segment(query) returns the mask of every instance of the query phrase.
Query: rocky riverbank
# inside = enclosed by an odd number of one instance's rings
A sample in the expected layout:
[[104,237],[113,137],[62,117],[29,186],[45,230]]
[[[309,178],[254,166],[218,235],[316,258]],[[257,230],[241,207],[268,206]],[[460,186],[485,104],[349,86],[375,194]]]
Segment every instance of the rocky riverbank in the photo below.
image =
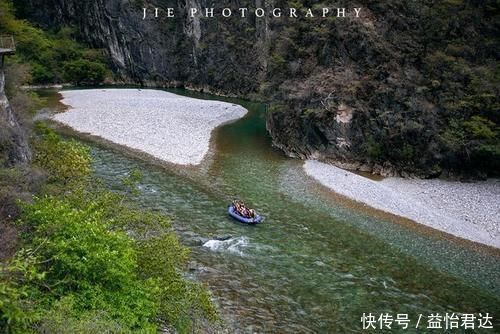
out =
[[[482,178],[499,175],[500,163],[498,144],[498,76],[495,76],[498,60],[496,8],[479,2],[448,1],[409,4],[400,0],[375,1],[361,0],[356,3],[361,15],[348,15],[344,18],[327,17],[319,19],[304,17],[278,19],[271,16],[274,7],[282,7],[285,14],[294,5],[283,2],[260,2],[214,3],[209,0],[168,2],[176,16],[166,20],[151,16],[154,5],[146,1],[143,6],[134,1],[110,0],[81,1],[71,0],[50,1],[17,0],[14,5],[22,17],[51,32],[66,26],[75,26],[79,41],[105,51],[115,81],[146,86],[195,87],[205,92],[270,101],[268,128],[275,145],[291,156],[338,161],[350,164],[355,168],[385,175],[450,176]],[[213,8],[216,14],[228,6],[235,14],[241,8],[254,8],[259,6],[270,15],[206,19],[189,13],[193,9],[202,14],[204,8]],[[314,8],[331,8],[331,2],[317,1]],[[144,20],[143,7],[148,9],[148,17]]]
[[224,123],[243,117],[247,111],[242,107],[234,104],[217,101],[209,101],[185,97],[158,90],[124,89],[97,89],[87,90],[62,91],[63,98],[62,102],[70,107],[68,112],[56,114],[53,119],[71,127],[77,131],[100,137],[117,144],[141,151],[161,160],[172,163],[184,165],[195,165],[200,163],[208,151],[212,130]]
[[306,173],[325,186],[342,195],[377,209],[396,215],[410,219],[416,222],[462,238],[500,248],[500,206],[500,180],[493,179],[467,183],[447,181],[436,179],[427,180],[398,178],[392,177],[377,182],[331,165],[312,160],[307,160],[304,165]]

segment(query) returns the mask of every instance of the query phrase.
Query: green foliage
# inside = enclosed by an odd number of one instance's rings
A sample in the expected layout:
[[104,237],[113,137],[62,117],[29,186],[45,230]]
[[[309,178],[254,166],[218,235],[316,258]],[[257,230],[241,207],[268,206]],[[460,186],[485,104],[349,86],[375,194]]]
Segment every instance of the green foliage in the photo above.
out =
[[130,332],[127,328],[120,323],[104,310],[100,310],[84,311],[80,310],[76,311],[74,296],[66,296],[55,302],[52,308],[48,312],[44,313],[43,318],[37,323],[38,331],[42,333],[60,333],[83,334],[118,333],[125,333]]
[[139,264],[145,277],[154,279],[159,283],[160,289],[158,293],[161,314],[165,321],[174,325],[181,333],[188,333],[192,332],[194,326],[193,319],[201,319],[206,318],[212,322],[218,319],[217,313],[206,289],[197,283],[186,280],[180,275],[180,270],[184,265],[188,258],[188,251],[178,243],[177,238],[172,234],[168,234],[160,237],[149,240],[146,242],[139,243]]
[[13,4],[11,0],[1,0],[0,5],[0,12],[2,16],[0,22],[0,34],[11,34],[15,37],[17,50],[15,57],[9,57],[9,61],[31,64],[32,73],[31,83],[40,84],[60,83],[64,80],[80,84],[98,84],[102,82],[106,73],[106,60],[98,50],[91,51],[75,41],[73,28],[64,27],[54,34],[49,33],[31,25],[28,21],[17,19],[14,14]]
[[411,161],[415,156],[415,151],[413,147],[414,146],[408,145],[410,144],[405,143],[402,148],[400,152],[400,155],[402,160]]
[[373,139],[373,137],[369,137],[363,144],[363,148],[367,154],[370,158],[376,161],[380,161],[383,158],[384,154],[384,149],[382,145],[378,142]]
[[35,62],[33,62],[31,66],[31,70],[32,82],[35,83],[50,83],[55,81],[56,77],[56,76],[52,70],[48,67],[39,63]]
[[456,119],[452,119],[443,133],[441,137],[448,150],[450,156],[450,160],[459,160],[463,162],[464,167],[472,168],[491,169],[499,168],[500,154],[500,145],[498,128],[495,123],[481,116],[476,115],[465,121],[460,121]]
[[29,65],[25,64],[20,64],[14,63],[6,65],[4,69],[5,76],[6,93],[10,99],[15,95],[19,93],[19,87],[31,81],[32,69]]
[[275,75],[278,74],[286,69],[286,65],[287,63],[285,59],[278,53],[273,53],[270,58],[269,67],[270,65],[270,72]]
[[45,275],[36,268],[37,259],[32,250],[21,250],[4,266],[0,272],[0,331],[8,333],[24,333],[28,331],[31,323],[37,320],[39,316],[35,309],[35,305],[30,299],[38,290],[36,287],[43,282]]
[[30,244],[38,245],[38,256],[46,260],[41,266],[46,274],[44,284],[51,296],[73,296],[75,310],[103,310],[129,329],[137,328],[153,330],[155,326],[149,321],[157,314],[157,305],[154,297],[158,288],[152,281],[139,279],[137,272],[136,252],[133,246],[133,242],[124,232],[109,230],[110,222],[103,219],[103,208],[96,207],[97,203],[91,202],[85,209],[75,209],[70,201],[51,197],[39,198],[33,204],[26,206],[21,222],[33,229],[26,241]]
[[36,162],[47,171],[52,182],[45,194],[22,206],[22,213],[17,224],[23,231],[23,246],[0,273],[0,333],[29,333],[35,331],[49,333],[157,333],[159,324],[169,323],[181,333],[189,333],[198,328],[197,320],[213,322],[219,319],[206,287],[183,278],[182,273],[189,255],[188,250],[181,245],[171,228],[170,220],[159,213],[136,209],[129,199],[143,177],[139,171],[132,171],[124,180],[125,190],[123,194],[109,192],[96,180],[89,178],[90,156],[87,148],[72,140],[64,140],[45,126],[39,123],[36,147]]
[[[426,85],[431,88],[431,99],[443,109],[441,115],[444,125],[439,134],[442,143],[443,163],[447,168],[475,170],[488,173],[495,173],[500,165],[499,156],[498,124],[500,75],[497,58],[498,54],[498,42],[491,43],[487,40],[494,34],[495,28],[490,19],[492,12],[488,13],[488,10],[499,6],[493,1],[487,1],[481,6],[458,0],[451,0],[433,5],[427,21],[424,38],[428,52],[423,59],[423,73],[426,77]],[[459,22],[468,22],[469,28],[475,31],[474,37],[464,32],[465,26]],[[456,29],[460,26],[464,29]]]
[[51,181],[61,181],[65,183],[72,181],[78,180],[88,175],[90,172],[91,161],[89,148],[74,140],[63,140],[52,130],[39,124],[37,129],[41,134],[40,139],[34,143],[33,147],[35,152],[34,163],[45,170],[49,172]]
[[495,138],[497,136],[497,132],[495,128],[495,123],[481,116],[476,115],[471,117],[471,119],[463,122],[463,126],[466,132],[468,132],[473,138],[478,139],[486,139],[486,140]]
[[132,195],[136,196],[139,194],[139,190],[138,185],[142,179],[143,177],[142,173],[139,170],[135,169],[134,170],[130,172],[127,176],[122,179],[122,182],[127,189],[127,192]]
[[[10,270],[11,276],[19,277],[19,285],[0,279],[0,309],[5,320],[1,328],[17,331],[38,321],[40,327],[53,330],[58,329],[65,333],[83,332],[98,332],[99,328],[126,330],[139,330],[143,332],[155,332],[155,317],[174,325],[181,333],[189,332],[193,327],[193,320],[206,318],[210,321],[216,321],[217,315],[206,289],[196,283],[185,280],[180,273],[188,257],[188,250],[180,245],[175,235],[170,232],[163,232],[160,236],[136,243],[126,235],[125,229],[134,229],[130,222],[120,221],[135,214],[138,218],[142,212],[121,207],[116,209],[127,213],[119,217],[113,215],[101,204],[110,200],[100,198],[107,193],[91,197],[88,192],[85,197],[72,196],[62,199],[50,196],[36,199],[34,203],[26,206],[20,223],[31,229],[25,238],[25,244],[36,246],[36,261],[25,260],[16,262],[16,275]],[[25,284],[37,278],[38,284]],[[32,310],[25,309],[24,304],[32,305]],[[68,327],[64,327],[63,319],[67,319]]]
[[95,62],[83,59],[79,59],[77,60],[69,61],[65,63],[63,68],[64,72],[63,77],[66,82],[70,82],[79,85],[96,85],[103,82],[106,73],[106,69],[104,65],[98,62]]

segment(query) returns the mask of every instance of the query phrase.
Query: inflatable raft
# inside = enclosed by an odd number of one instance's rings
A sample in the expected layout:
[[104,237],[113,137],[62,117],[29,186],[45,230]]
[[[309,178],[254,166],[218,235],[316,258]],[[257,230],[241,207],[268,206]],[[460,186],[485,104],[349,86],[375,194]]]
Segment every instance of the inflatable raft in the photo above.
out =
[[228,214],[233,218],[243,223],[248,224],[255,224],[260,223],[263,221],[263,217],[259,215],[257,215],[253,218],[247,218],[242,216],[235,210],[234,206],[230,205],[228,208]]

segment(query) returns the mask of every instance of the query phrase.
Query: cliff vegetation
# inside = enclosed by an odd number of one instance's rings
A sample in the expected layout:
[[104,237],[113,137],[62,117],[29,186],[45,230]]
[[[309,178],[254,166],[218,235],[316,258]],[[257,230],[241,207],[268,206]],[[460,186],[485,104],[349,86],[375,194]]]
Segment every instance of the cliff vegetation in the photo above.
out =
[[95,85],[103,82],[107,74],[107,59],[102,50],[88,48],[75,40],[74,29],[68,26],[62,26],[52,31],[39,29],[26,20],[17,19],[12,1],[8,0],[1,0],[0,5],[0,11],[2,15],[0,22],[0,34],[15,36],[17,53],[14,57],[9,57],[9,63],[20,64],[25,67],[29,76],[25,82],[29,84],[45,84],[72,83],[78,85]]
[[[21,85],[28,83],[50,83],[66,81],[95,84],[101,79],[92,68],[105,68],[101,59],[89,56],[100,54],[73,41],[69,30],[63,29],[55,34],[45,32],[13,16],[11,3],[2,1],[0,5],[2,13],[0,24],[2,33],[15,34],[18,42],[17,54],[0,73],[0,319],[0,333],[153,333],[173,329],[181,333],[191,333],[219,326],[217,313],[207,288],[187,278],[183,275],[190,252],[179,243],[168,216],[139,208],[133,201],[141,175],[136,170],[122,180],[126,191],[120,193],[112,192],[91,175],[92,158],[89,148],[77,141],[63,138],[42,123],[32,123],[35,112],[46,102],[37,95],[20,89]],[[83,70],[89,64],[91,71]]]
[[[241,96],[269,101],[268,128],[275,144],[291,156],[328,160],[348,167],[387,175],[450,176],[469,176],[482,177],[498,175],[500,164],[500,146],[498,137],[499,93],[499,3],[494,0],[472,1],[463,0],[410,2],[398,0],[378,1],[367,0],[334,2],[335,7],[361,7],[360,16],[335,17],[270,17],[258,18],[254,15],[210,18],[188,16],[190,8],[216,7],[215,11],[220,12],[222,8],[263,7],[269,14],[273,8],[296,8],[298,12],[311,8],[317,13],[333,4],[326,1],[221,1],[216,4],[207,0],[191,1],[162,0],[126,1],[16,0],[17,13],[47,31],[72,26],[77,39],[105,52],[116,78],[122,82],[164,86],[181,86],[221,94]],[[143,18],[143,8],[175,8],[175,18]]]

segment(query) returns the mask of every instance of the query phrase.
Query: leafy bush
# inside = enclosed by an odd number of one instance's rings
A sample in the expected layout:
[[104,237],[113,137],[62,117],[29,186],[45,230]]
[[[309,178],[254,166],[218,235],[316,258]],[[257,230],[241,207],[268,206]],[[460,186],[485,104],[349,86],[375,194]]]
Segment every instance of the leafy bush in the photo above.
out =
[[218,319],[217,313],[211,300],[207,289],[197,283],[186,280],[181,275],[179,270],[183,267],[187,260],[189,255],[187,250],[179,244],[177,238],[172,234],[167,234],[138,244],[139,250],[139,265],[145,278],[152,278],[159,283],[159,288],[158,295],[160,306],[160,313],[163,319],[183,333],[189,333],[193,331],[193,326],[197,326],[193,319],[208,319],[211,323]]
[[123,232],[109,230],[110,222],[103,218],[103,209],[96,207],[96,203],[91,202],[85,209],[75,209],[70,201],[51,197],[39,198],[31,205],[26,206],[22,221],[32,229],[28,242],[38,247],[38,256],[46,262],[39,267],[45,272],[44,285],[52,296],[74,296],[74,310],[102,310],[128,328],[132,329],[137,328],[153,330],[156,326],[150,321],[159,311],[154,297],[158,288],[153,281],[139,279],[137,270],[136,251],[133,246],[133,241]]
[[16,256],[3,266],[0,272],[0,331],[3,333],[26,333],[31,324],[40,317],[35,310],[36,306],[30,299],[38,292],[36,286],[42,282],[44,278],[44,274],[38,271],[36,267],[38,260],[30,249],[17,252]]
[[56,77],[52,70],[46,66],[39,63],[34,62],[31,67],[32,82],[35,83],[50,83],[56,81]]
[[446,148],[447,148],[448,160],[452,162],[462,162],[462,168],[489,170],[498,170],[500,167],[500,146],[498,128],[495,123],[481,116],[475,115],[469,119],[464,121],[452,119],[443,133],[441,137]]
[[106,68],[100,63],[87,60],[83,59],[71,61],[65,63],[63,69],[64,72],[63,77],[65,81],[73,83],[77,85],[96,85],[102,83],[105,77],[106,72]]
[[27,63],[31,65],[31,82],[35,84],[45,84],[60,83],[66,80],[80,84],[96,84],[102,82],[106,73],[106,59],[99,50],[91,50],[75,41],[73,29],[69,27],[63,27],[55,33],[49,33],[33,26],[26,20],[17,19],[14,14],[14,7],[11,0],[2,0],[0,4],[0,11],[2,15],[0,22],[0,34],[13,34],[16,40],[16,56],[7,58],[9,62],[16,62]]
[[384,156],[384,147],[378,142],[373,139],[373,137],[369,137],[363,144],[362,146],[368,156],[369,157],[375,161],[379,162]]
[[[27,251],[20,251],[8,269],[0,274],[0,315],[4,321],[0,323],[0,330],[15,332],[21,332],[34,325],[48,332],[97,333],[103,329],[118,333],[138,330],[145,333],[156,332],[158,319],[173,325],[182,333],[192,332],[195,319],[217,320],[217,313],[204,286],[184,279],[181,272],[188,258],[188,250],[180,245],[176,236],[166,228],[171,225],[162,216],[118,206],[115,195],[107,192],[91,193],[78,189],[64,199],[51,196],[35,199],[34,203],[25,206],[20,224],[29,230],[24,239]],[[157,229],[158,236],[137,242],[128,236],[137,226],[148,225],[155,228],[156,221],[155,217],[164,221]],[[115,203],[106,208],[102,203]],[[120,216],[114,215],[116,211],[122,212]]]
[[466,131],[471,134],[472,137],[478,139],[494,139],[497,135],[495,127],[495,123],[481,116],[476,115],[472,116],[470,120],[463,122],[463,126]]
[[171,324],[181,333],[193,332],[200,323],[204,325],[219,319],[206,288],[183,277],[182,272],[190,253],[179,242],[172,230],[169,219],[158,213],[136,209],[130,201],[141,175],[135,171],[123,180],[126,190],[121,194],[109,192],[89,176],[90,160],[88,149],[73,140],[64,140],[46,126],[39,124],[36,146],[36,162],[49,173],[53,186],[46,189],[46,194],[23,206],[18,225],[23,232],[23,247],[0,273],[0,333],[25,333],[35,331],[49,333],[157,333],[160,324]]
[[129,332],[126,327],[121,324],[109,314],[103,310],[81,311],[75,312],[75,301],[73,296],[66,296],[55,302],[53,306],[48,312],[44,313],[43,319],[41,319],[37,325],[38,331],[42,333],[60,333],[83,334],[121,333],[125,333]]
[[39,140],[33,144],[35,153],[34,159],[34,163],[48,172],[50,180],[55,181],[60,181],[66,183],[72,180],[77,180],[88,175],[90,172],[91,159],[88,147],[74,140],[63,140],[50,129],[39,124],[38,131],[42,134]]

